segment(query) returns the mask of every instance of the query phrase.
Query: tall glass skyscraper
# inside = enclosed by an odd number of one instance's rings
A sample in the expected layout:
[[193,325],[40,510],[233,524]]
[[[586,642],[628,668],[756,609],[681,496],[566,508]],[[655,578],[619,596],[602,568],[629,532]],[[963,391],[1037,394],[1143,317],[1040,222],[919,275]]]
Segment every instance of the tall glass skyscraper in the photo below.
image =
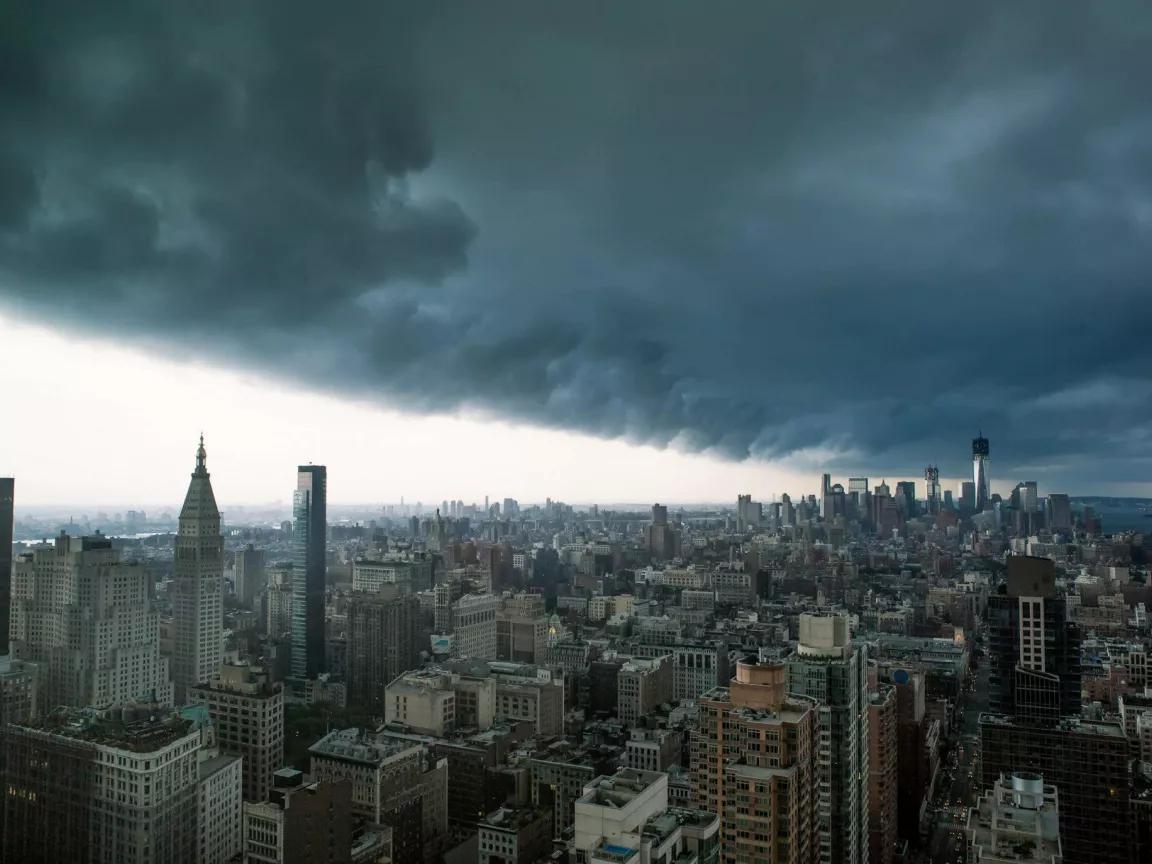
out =
[[291,663],[292,677],[299,679],[312,677],[325,671],[326,507],[326,466],[299,466],[293,504],[292,649]]
[[987,508],[990,502],[990,486],[987,471],[987,462],[989,454],[989,440],[981,435],[972,440],[973,466],[973,478],[975,498],[975,511],[980,512]]
[[12,554],[14,522],[14,478],[0,478],[0,654],[7,654],[9,650],[9,623],[11,600]]

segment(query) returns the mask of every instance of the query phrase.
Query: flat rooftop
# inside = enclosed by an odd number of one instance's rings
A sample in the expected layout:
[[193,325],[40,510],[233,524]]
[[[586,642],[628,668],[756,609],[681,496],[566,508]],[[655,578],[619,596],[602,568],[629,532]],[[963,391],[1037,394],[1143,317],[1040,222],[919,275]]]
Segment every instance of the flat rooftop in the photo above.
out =
[[56,712],[34,726],[17,727],[40,733],[68,738],[74,741],[82,741],[137,753],[149,753],[164,749],[190,733],[195,727],[195,723],[177,714],[159,710],[155,713],[140,715],[129,714],[128,718],[105,715],[88,707]]
[[310,747],[309,753],[316,756],[375,766],[380,766],[407,752],[422,747],[419,743],[388,737],[378,737],[373,733],[355,727],[350,729],[333,731]]

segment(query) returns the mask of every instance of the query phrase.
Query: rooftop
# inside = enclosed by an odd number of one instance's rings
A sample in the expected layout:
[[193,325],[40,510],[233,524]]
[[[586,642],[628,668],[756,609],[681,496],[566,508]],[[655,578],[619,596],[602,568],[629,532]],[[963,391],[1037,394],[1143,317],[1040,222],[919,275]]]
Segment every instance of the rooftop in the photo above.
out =
[[47,717],[38,724],[20,727],[38,732],[132,752],[147,753],[158,751],[185,737],[195,729],[195,723],[169,710],[153,705],[132,705],[103,710],[93,709],[61,709]]
[[543,817],[542,812],[531,808],[517,808],[501,807],[485,816],[480,822],[480,827],[484,827],[502,830],[514,830],[527,825]]
[[421,745],[397,739],[393,737],[380,737],[359,728],[354,727],[349,729],[332,731],[310,747],[309,752],[312,756],[316,756],[376,766],[381,766],[413,751],[420,749]]
[[1036,731],[1055,730],[1120,738],[1125,738],[1124,729],[1118,724],[1114,723],[1090,721],[1079,718],[1069,717],[1061,719],[1057,725],[1052,727],[1036,726],[1025,726],[1021,724],[1016,724],[1013,716],[987,713],[981,713],[979,720],[980,724],[1007,726],[1019,725],[1023,728]]

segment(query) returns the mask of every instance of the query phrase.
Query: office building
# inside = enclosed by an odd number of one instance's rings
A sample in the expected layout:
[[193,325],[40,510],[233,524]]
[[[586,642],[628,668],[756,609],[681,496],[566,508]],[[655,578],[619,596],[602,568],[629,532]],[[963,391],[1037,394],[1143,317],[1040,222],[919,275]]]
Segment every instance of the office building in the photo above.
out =
[[627,767],[648,771],[666,771],[680,764],[684,746],[684,733],[680,729],[632,727],[629,738],[625,745],[625,763]]
[[293,678],[302,679],[313,677],[325,671],[325,632],[327,475],[324,465],[299,466],[293,504],[292,645],[291,669]]
[[546,811],[530,808],[518,808],[500,807],[483,818],[477,825],[478,835],[479,864],[535,864],[547,858],[552,850],[551,819]]
[[1036,513],[1039,508],[1039,502],[1037,481],[1023,481],[1017,485],[1018,506],[1020,510],[1026,513]]
[[912,481],[901,481],[896,484],[896,490],[895,497],[897,506],[905,520],[915,517],[917,514],[916,504],[915,483]]
[[764,861],[770,864],[804,864],[811,861],[817,843],[815,818],[816,788],[816,729],[817,707],[815,700],[787,694],[787,671],[782,663],[757,663],[752,659],[737,663],[735,675],[728,687],[716,688],[700,697],[697,725],[691,736],[691,764],[695,785],[695,806],[701,810],[718,814],[721,824],[721,860],[727,864],[741,864],[746,861]]
[[242,664],[223,664],[214,679],[190,689],[189,702],[205,706],[214,727],[217,745],[223,753],[243,757],[243,800],[258,802],[267,800],[274,773],[283,765],[285,732],[284,721],[284,696],[281,684],[271,682],[265,670]]
[[385,690],[390,683],[403,673],[419,666],[419,637],[421,633],[419,600],[413,595],[399,593],[394,586],[385,586],[376,593],[354,593],[347,612],[347,687],[349,703],[376,717],[385,716]]
[[285,580],[280,580],[276,578],[283,574],[273,570],[272,578],[265,594],[265,631],[270,638],[279,639],[292,633],[293,621],[292,615],[293,601],[293,590],[290,576]]
[[3,740],[5,768],[3,860],[14,862],[90,862],[100,864],[195,864],[199,848],[197,828],[200,732],[192,723],[157,705],[131,705],[104,710],[78,709],[56,712],[40,723],[8,727]]
[[959,496],[959,505],[962,512],[967,513],[971,513],[975,511],[976,503],[975,483],[971,481],[962,481],[960,485]]
[[704,693],[718,686],[723,686],[730,678],[731,672],[727,645],[722,641],[693,643],[681,642],[666,648],[660,646],[656,650],[671,653],[673,670],[673,701],[694,700]]
[[929,466],[925,468],[924,474],[926,489],[926,503],[929,514],[936,514],[941,508],[941,488],[939,480],[939,468],[936,466]]
[[12,556],[14,533],[14,478],[0,476],[0,655],[9,654],[9,631],[11,602]]
[[153,577],[147,566],[123,563],[107,536],[74,538],[62,533],[52,544],[40,544],[14,564],[11,642],[13,658],[35,662],[39,668],[39,702],[43,713],[56,706],[97,707],[134,702],[172,703],[172,688],[167,660],[161,656],[159,645],[159,614],[153,604]]
[[3,655],[0,659],[0,727],[9,723],[27,723],[37,718],[39,711],[39,683],[40,669],[37,664]]
[[1069,496],[1065,494],[1048,494],[1047,499],[1046,513],[1048,527],[1054,532],[1071,532],[1073,526],[1071,506]]
[[1063,861],[1059,829],[1059,801],[1056,787],[1045,784],[1041,776],[1023,771],[1008,776],[1003,775],[996,780],[991,791],[981,797],[974,808],[969,811],[966,830],[972,864],[1059,864]]
[[245,802],[243,816],[244,846],[244,864],[351,864],[352,835],[351,782],[323,782],[306,776],[298,770],[286,768],[276,771],[268,800],[260,803]]
[[431,588],[433,579],[433,560],[431,556],[422,557],[415,555],[410,557],[381,560],[356,560],[352,566],[352,585],[353,591],[370,593],[380,591],[385,585],[394,585],[403,591],[417,592]]
[[980,717],[981,774],[984,787],[991,788],[1001,777],[1026,772],[1038,775],[1059,790],[1059,819],[1062,850],[1065,860],[1079,864],[1130,864],[1129,758],[1131,745],[1119,724],[1064,719],[1053,725],[1020,724],[1003,715],[985,714]]
[[393,853],[396,861],[415,862],[434,859],[440,851],[447,831],[447,761],[433,759],[423,743],[401,740],[353,728],[331,732],[309,748],[311,772],[317,779],[332,782],[347,780],[352,785],[351,812],[369,823],[387,825],[393,829]]
[[921,818],[929,799],[934,773],[935,748],[939,738],[939,722],[927,715],[926,701],[927,687],[925,673],[920,669],[902,667],[891,671],[890,679],[896,698],[897,747],[897,829],[899,837],[911,843],[919,840]]
[[897,707],[896,689],[890,685],[880,685],[878,690],[869,694],[868,716],[869,756],[868,792],[869,824],[869,864],[893,864],[897,850],[898,764]]
[[234,564],[235,593],[238,601],[245,609],[253,609],[257,599],[267,587],[267,577],[265,551],[254,548],[253,544],[248,544],[246,548],[236,552]]
[[651,522],[648,528],[648,551],[651,557],[656,560],[670,560],[678,556],[680,552],[680,532],[669,525],[668,520],[667,507],[660,504],[653,504]]
[[825,615],[801,614],[799,628],[799,645],[787,663],[789,692],[815,699],[819,702],[816,753],[818,790],[816,812],[818,860],[827,864],[861,864],[866,861],[868,848],[868,713],[866,647],[851,644],[847,615]]
[[1075,716],[1080,713],[1081,695],[1080,634],[1078,626],[1068,621],[1065,598],[1055,585],[1055,563],[1047,558],[1013,556],[1008,559],[1007,581],[988,600],[990,683],[990,711],[1013,716],[1021,723],[1054,723],[1062,716]]
[[220,517],[206,465],[206,452],[201,435],[195,466],[180,514],[176,539],[171,590],[174,628],[173,682],[176,702],[184,705],[189,688],[214,677],[223,657],[223,540],[220,524]]
[[671,701],[673,697],[673,680],[672,657],[667,654],[653,658],[634,658],[622,665],[617,678],[617,713],[621,722],[629,726],[635,725],[650,714],[660,705]]
[[242,842],[242,758],[201,749],[198,769],[197,864],[229,864],[240,854]]
[[[389,682],[385,687],[385,721],[389,724],[400,724],[418,733],[440,737],[449,735],[457,728],[457,696],[454,686],[454,675],[442,670],[426,669],[412,671]],[[488,685],[480,696],[483,702],[481,712],[488,724],[478,728],[489,728],[495,708],[495,682],[488,680]]]
[[494,595],[483,593],[470,593],[463,596],[451,604],[452,650],[453,657],[492,660],[497,658],[497,626],[496,621],[501,599]]
[[496,660],[520,663],[542,663],[548,647],[549,617],[545,613],[544,596],[537,593],[523,593],[503,596],[496,616]]
[[989,440],[981,435],[972,440],[973,476],[973,486],[975,499],[974,508],[976,512],[983,511],[990,504],[991,494],[987,463],[989,455]]

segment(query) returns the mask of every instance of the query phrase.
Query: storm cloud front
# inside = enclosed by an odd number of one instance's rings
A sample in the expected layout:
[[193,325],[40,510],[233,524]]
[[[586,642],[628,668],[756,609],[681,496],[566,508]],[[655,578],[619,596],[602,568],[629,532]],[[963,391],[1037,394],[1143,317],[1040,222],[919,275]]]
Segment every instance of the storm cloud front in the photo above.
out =
[[88,335],[261,372],[293,383],[416,412],[474,411],[531,424],[721,455],[908,472],[929,461],[960,468],[977,427],[993,438],[998,463],[1083,488],[1152,472],[1152,101],[1152,7],[1146,3],[648,2],[239,2],[8,0],[0,11],[0,310]]

